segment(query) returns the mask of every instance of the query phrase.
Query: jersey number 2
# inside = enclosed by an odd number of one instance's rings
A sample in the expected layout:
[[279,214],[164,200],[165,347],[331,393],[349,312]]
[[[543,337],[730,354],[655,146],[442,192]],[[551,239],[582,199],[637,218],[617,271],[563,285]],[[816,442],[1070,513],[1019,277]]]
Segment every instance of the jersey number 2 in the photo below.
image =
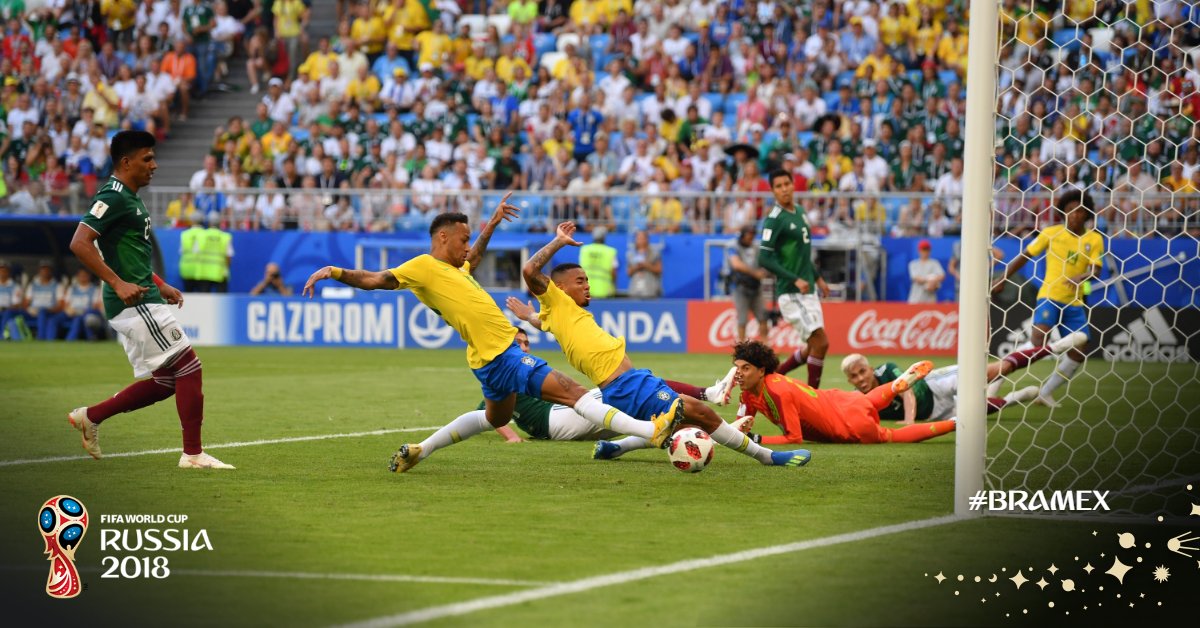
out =
[[144,236],[144,240],[149,241],[150,240],[151,220],[149,216],[145,217]]

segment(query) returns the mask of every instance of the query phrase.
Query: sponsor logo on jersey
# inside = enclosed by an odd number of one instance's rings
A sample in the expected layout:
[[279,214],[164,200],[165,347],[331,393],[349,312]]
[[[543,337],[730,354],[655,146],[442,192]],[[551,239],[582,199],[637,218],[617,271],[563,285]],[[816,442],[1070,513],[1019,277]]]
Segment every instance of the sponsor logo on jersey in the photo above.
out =
[[104,218],[103,217],[109,207],[109,205],[100,200],[96,200],[90,210],[89,213],[98,219]]

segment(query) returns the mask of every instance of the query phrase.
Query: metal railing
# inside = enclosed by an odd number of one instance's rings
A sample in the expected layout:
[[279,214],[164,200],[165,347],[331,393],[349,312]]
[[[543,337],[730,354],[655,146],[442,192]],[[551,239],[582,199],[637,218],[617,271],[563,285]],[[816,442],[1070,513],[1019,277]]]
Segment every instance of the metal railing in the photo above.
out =
[[[489,215],[504,191],[321,188],[197,190],[181,187],[151,186],[142,193],[158,225],[202,221],[214,211],[225,227],[237,229],[385,232],[423,231],[442,210],[466,213],[474,225]],[[652,192],[613,189],[597,191],[515,191],[511,201],[523,209],[517,221],[503,223],[502,230],[525,232],[551,232],[559,221],[574,220],[586,231],[601,225],[612,231],[733,235],[744,225],[757,223],[775,203],[771,194],[730,191],[704,191]],[[961,198],[922,193],[803,192],[794,197],[805,210],[814,235],[840,239],[889,236],[906,237],[956,235],[961,227]],[[1093,195],[1097,213],[1096,228],[1115,237],[1137,237],[1152,234],[1167,237],[1184,233],[1200,237],[1200,193],[1120,192]],[[993,232],[1020,235],[1062,220],[1052,206],[1052,193],[1003,191],[993,193]]]

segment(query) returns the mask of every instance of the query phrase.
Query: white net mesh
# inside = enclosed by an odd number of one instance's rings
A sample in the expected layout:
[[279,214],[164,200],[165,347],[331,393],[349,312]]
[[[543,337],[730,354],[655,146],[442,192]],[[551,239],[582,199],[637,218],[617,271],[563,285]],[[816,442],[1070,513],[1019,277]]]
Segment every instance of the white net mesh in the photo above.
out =
[[[1010,400],[989,425],[986,482],[990,489],[1103,489],[1115,492],[1110,507],[1132,513],[1154,513],[1169,507],[1172,493],[1200,474],[1200,370],[1196,361],[1200,351],[1200,264],[1196,241],[1200,233],[1200,125],[1200,7],[1182,2],[1059,0],[1048,2],[1005,0],[1001,5],[996,116],[996,204],[993,219],[995,273],[1003,273],[1031,244],[1038,253],[992,297],[991,350],[993,361],[1030,346],[1041,326],[1049,329],[1048,342],[1065,336],[1081,317],[1090,331],[1083,364],[1075,368],[1070,354],[1049,356],[1001,377],[989,395]],[[1048,238],[1044,253],[1033,243],[1066,222],[1058,199],[1075,188],[1088,192],[1096,215],[1086,226],[1103,235],[1100,275],[1070,295],[1062,278],[1078,274],[1080,260],[1094,255],[1088,236]],[[1031,386],[1059,405],[1013,402],[1014,394]],[[1061,310],[1054,304],[1069,304],[1082,295],[1082,308]]]

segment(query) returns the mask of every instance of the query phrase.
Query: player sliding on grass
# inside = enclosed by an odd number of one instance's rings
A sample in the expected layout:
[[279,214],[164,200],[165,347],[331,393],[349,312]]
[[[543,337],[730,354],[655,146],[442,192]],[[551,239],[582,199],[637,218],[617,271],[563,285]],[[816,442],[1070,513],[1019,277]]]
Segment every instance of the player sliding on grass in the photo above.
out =
[[[812,455],[806,450],[775,452],[758,445],[724,421],[709,407],[695,397],[677,394],[664,381],[645,369],[635,369],[626,353],[624,338],[616,338],[604,331],[584,307],[590,303],[590,290],[586,272],[577,264],[558,264],[548,277],[541,272],[543,267],[564,245],[580,246],[573,238],[576,228],[572,221],[558,224],[555,238],[532,257],[523,267],[523,275],[529,288],[542,305],[537,317],[517,299],[511,297],[506,303],[514,313],[537,328],[554,334],[570,364],[590,379],[601,390],[605,401],[635,417],[676,416],[679,422],[695,425],[708,432],[716,442],[754,458],[764,465],[799,466],[806,464]],[[608,457],[598,444],[594,457]],[[649,445],[661,446],[661,441]]]
[[81,432],[83,448],[95,459],[102,458],[97,429],[101,423],[115,414],[131,412],[174,396],[182,428],[183,450],[178,466],[182,468],[234,469],[202,451],[203,394],[201,364],[184,332],[167,305],[183,305],[182,293],[161,280],[152,270],[151,216],[137,192],[149,184],[157,167],[154,135],[140,131],[121,131],[112,138],[110,150],[114,173],[95,195],[92,205],[75,232],[69,248],[85,267],[104,282],[103,297],[106,317],[118,336],[139,381],[94,406],[77,408],[68,414],[70,424]]
[[[918,421],[948,419],[955,415],[958,386],[958,365],[953,365],[935,370],[894,399],[888,406],[879,410],[880,419],[903,421],[908,424]],[[1000,360],[987,364],[987,380],[992,381],[1023,368],[1051,354],[1061,354],[1087,342],[1087,335],[1076,331],[1048,345],[1013,352]],[[864,394],[881,385],[898,379],[901,372],[896,364],[888,362],[873,370],[866,358],[860,354],[850,354],[842,361],[842,370],[851,385]],[[1035,399],[1039,390],[1037,386],[1030,386],[1009,393],[1002,398],[993,396],[987,397],[987,412],[992,414],[1010,403],[1024,403]]]
[[[1002,289],[1005,282],[1032,258],[1045,252],[1042,281],[1033,315],[1031,342],[1034,347],[1044,347],[1052,330],[1057,328],[1064,337],[1075,331],[1089,337],[1088,312],[1084,299],[1087,282],[1099,275],[1104,251],[1104,238],[1099,232],[1087,228],[1087,224],[1094,216],[1094,207],[1090,195],[1077,189],[1063,193],[1054,204],[1063,215],[1065,225],[1055,225],[1045,228],[992,286],[993,294]],[[1057,406],[1052,393],[1073,376],[1085,359],[1084,342],[1060,355],[1055,371],[1042,386],[1035,401],[1049,407]]]
[[464,213],[440,213],[430,225],[431,251],[394,268],[381,271],[347,270],[327,265],[311,275],[301,293],[312,298],[317,281],[330,278],[360,289],[410,289],[419,300],[439,314],[467,342],[466,361],[481,385],[486,402],[484,417],[463,416],[438,431],[421,444],[405,444],[393,455],[389,468],[404,473],[434,450],[509,423],[518,393],[573,407],[583,418],[621,433],[643,437],[660,444],[670,435],[672,418],[669,414],[651,417],[651,421],[638,421],[586,395],[586,390],[578,383],[522,349],[514,342],[515,329],[490,296],[470,274],[477,266],[495,229],[505,220],[513,219],[519,210],[508,202],[511,192],[504,196],[489,221],[483,226],[473,246],[470,242],[471,231]]
[[[582,417],[571,407],[555,404],[518,393],[513,422],[531,438],[537,440],[572,441],[591,441],[614,438],[619,434],[596,425]],[[702,392],[710,399],[727,401],[733,385],[734,372],[731,368],[729,375]],[[495,430],[509,442],[522,442],[521,438],[510,426],[501,426]],[[529,352],[528,334],[522,329],[517,328],[515,340],[522,351]],[[476,420],[482,419],[486,402],[481,402],[475,410],[466,414],[477,414]],[[601,391],[595,388],[588,391],[588,395],[599,401],[603,398]],[[668,382],[675,391],[686,384]],[[426,455],[432,452],[430,445],[422,449]]]

